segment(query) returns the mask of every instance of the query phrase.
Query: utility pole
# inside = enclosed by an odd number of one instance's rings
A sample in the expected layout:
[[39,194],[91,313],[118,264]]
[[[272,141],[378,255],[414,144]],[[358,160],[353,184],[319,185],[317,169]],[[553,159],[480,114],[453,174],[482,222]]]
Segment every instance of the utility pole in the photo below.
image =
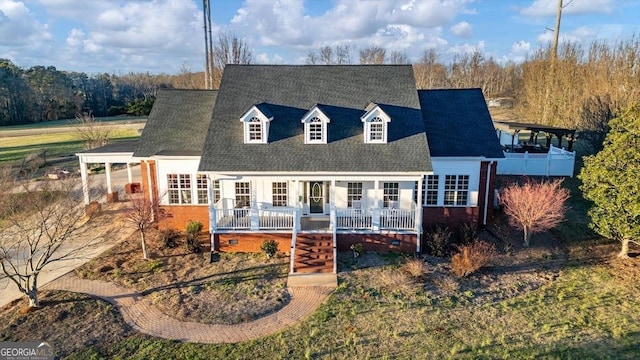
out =
[[211,30],[211,19],[210,0],[203,0],[203,10],[204,28],[205,50],[205,89],[213,89],[213,71],[214,67],[213,62],[213,44]]
[[552,53],[553,59],[554,61],[557,57],[557,53],[559,37],[560,26],[563,6],[563,0],[558,0],[558,1],[555,26],[554,31],[554,39],[552,47]]

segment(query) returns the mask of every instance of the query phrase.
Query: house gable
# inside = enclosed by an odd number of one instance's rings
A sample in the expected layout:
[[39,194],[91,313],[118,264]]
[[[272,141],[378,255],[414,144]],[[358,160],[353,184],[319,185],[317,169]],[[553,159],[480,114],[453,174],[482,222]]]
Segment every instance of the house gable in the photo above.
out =
[[304,125],[304,140],[305,144],[326,144],[328,136],[328,124],[331,122],[329,117],[322,111],[319,105],[316,105],[306,113],[301,120]]
[[267,104],[262,103],[253,106],[244,114],[240,117],[240,121],[243,123],[244,137],[244,143],[260,143],[264,144],[268,143],[269,133],[269,123],[273,120],[273,116]]
[[388,130],[389,122],[391,122],[391,118],[378,104],[372,103],[366,107],[366,113],[361,118],[364,125],[364,143],[387,143],[388,139]]

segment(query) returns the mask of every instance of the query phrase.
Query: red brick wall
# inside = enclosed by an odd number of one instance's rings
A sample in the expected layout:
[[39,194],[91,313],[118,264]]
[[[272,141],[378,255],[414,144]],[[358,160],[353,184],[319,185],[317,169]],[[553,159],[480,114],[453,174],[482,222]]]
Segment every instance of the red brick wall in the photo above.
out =
[[478,207],[425,207],[423,210],[423,229],[426,231],[435,225],[441,224],[450,227],[455,227],[465,223],[478,223],[479,209]]
[[[339,251],[349,251],[351,244],[362,243],[366,251],[384,252],[395,251],[409,253],[416,253],[417,235],[413,234],[337,234],[337,246]],[[391,244],[397,240],[398,244]]]
[[[214,234],[214,245],[216,250],[224,252],[262,252],[260,248],[264,240],[273,239],[278,243],[278,251],[282,253],[289,254],[290,252],[292,233],[236,233],[234,234]],[[230,244],[230,241],[236,241],[236,244]]]
[[203,226],[203,232],[209,232],[209,212],[208,205],[172,205],[170,206],[161,206],[160,211],[159,228],[164,229],[169,228],[173,228],[181,231],[185,231],[186,225],[189,221],[199,221]]

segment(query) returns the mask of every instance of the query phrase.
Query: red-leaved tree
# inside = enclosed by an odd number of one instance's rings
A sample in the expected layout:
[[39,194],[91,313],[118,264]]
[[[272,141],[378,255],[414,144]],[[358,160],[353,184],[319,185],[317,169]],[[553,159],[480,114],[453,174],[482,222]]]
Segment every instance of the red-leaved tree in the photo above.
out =
[[548,181],[538,182],[530,179],[523,184],[511,184],[502,190],[500,196],[500,201],[504,208],[504,212],[509,218],[509,223],[513,226],[523,231],[524,237],[524,246],[528,247],[533,233],[544,232],[557,226],[564,220],[565,214],[568,208],[565,204],[570,195],[569,190],[561,186],[562,180]]

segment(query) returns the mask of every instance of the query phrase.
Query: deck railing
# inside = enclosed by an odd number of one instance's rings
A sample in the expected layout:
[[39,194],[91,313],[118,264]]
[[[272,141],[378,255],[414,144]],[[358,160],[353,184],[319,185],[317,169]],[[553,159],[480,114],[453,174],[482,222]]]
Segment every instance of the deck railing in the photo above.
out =
[[372,225],[372,219],[371,212],[367,209],[352,209],[350,208],[346,209],[336,208],[336,229],[370,229]]
[[271,208],[267,209],[258,209],[259,225],[260,229],[291,229],[294,227],[296,214],[296,208]]
[[383,229],[410,230],[415,229],[415,210],[407,209],[380,209],[380,228]]
[[346,209],[336,208],[336,228],[340,230],[350,229],[353,230],[378,230],[382,229],[391,230],[414,230],[416,226],[416,209],[390,209],[386,208],[380,209]]
[[544,154],[534,153],[504,153],[505,158],[498,161],[497,173],[501,175],[521,175],[544,176],[573,176],[576,153],[567,151],[563,149],[551,146],[548,153]]

